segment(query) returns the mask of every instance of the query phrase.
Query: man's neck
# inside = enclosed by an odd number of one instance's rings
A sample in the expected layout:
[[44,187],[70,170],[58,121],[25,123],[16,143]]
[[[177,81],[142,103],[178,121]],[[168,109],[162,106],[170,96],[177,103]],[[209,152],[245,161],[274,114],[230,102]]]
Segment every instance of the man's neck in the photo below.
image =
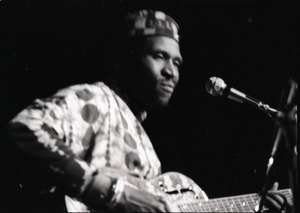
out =
[[105,82],[115,93],[119,95],[119,96],[128,106],[139,121],[139,122],[143,122],[146,118],[147,116],[147,112],[136,104],[133,99],[128,96],[120,87],[118,83],[118,82],[113,79],[109,78],[111,79],[107,79]]

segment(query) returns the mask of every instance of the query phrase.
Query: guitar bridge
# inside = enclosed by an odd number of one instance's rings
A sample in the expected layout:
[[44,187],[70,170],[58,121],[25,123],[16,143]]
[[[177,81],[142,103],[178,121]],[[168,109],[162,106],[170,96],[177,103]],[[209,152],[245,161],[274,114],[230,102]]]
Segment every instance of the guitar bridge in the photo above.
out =
[[166,188],[165,186],[164,188],[164,185],[162,181],[159,181],[158,184],[161,190],[166,193],[172,195],[172,194],[176,194],[181,197],[183,196],[183,193],[192,192],[195,199],[199,199],[200,198],[199,194],[194,191],[192,186],[187,187],[189,188],[184,188],[179,184],[176,185],[176,188],[172,189],[171,190]]

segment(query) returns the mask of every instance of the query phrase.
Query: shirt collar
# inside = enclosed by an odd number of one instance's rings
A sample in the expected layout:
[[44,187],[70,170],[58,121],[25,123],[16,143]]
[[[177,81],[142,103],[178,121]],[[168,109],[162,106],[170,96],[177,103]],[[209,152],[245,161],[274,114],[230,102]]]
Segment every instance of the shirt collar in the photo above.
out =
[[147,113],[146,110],[141,110],[141,108],[137,106],[132,99],[119,88],[117,84],[114,80],[111,79],[106,82],[109,87],[117,94],[118,94],[121,99],[126,103],[138,120],[138,121],[142,123],[147,117]]

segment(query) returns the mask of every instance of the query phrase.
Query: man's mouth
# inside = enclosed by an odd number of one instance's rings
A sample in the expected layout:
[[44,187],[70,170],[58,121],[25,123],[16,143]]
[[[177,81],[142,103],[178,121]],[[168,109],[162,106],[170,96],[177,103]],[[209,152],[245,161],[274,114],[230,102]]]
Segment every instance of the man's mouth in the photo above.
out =
[[172,94],[174,91],[174,86],[175,88],[174,84],[170,83],[161,83],[160,86],[162,90],[166,93],[168,93]]

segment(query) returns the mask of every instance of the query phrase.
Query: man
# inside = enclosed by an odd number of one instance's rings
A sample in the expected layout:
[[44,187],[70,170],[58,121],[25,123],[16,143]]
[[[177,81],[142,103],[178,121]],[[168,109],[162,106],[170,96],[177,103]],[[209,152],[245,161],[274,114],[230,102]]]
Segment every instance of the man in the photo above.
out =
[[[46,99],[37,99],[29,106],[18,114],[10,123],[9,129],[12,142],[20,151],[22,158],[22,178],[20,183],[27,203],[24,207],[31,212],[60,211],[107,211],[162,212],[179,211],[178,206],[170,202],[170,198],[164,195],[164,191],[177,191],[181,193],[179,184],[173,187],[172,173],[165,182],[159,181],[152,184],[149,180],[160,176],[160,163],[150,141],[141,124],[145,118],[147,110],[156,109],[167,106],[179,80],[179,68],[182,63],[182,58],[179,45],[178,25],[172,18],[160,11],[142,10],[127,14],[121,34],[120,49],[115,56],[116,63],[107,81],[72,86],[59,91],[51,97]],[[182,176],[175,176],[184,184],[190,186],[186,189],[197,198],[207,200],[205,193],[192,181]]]

